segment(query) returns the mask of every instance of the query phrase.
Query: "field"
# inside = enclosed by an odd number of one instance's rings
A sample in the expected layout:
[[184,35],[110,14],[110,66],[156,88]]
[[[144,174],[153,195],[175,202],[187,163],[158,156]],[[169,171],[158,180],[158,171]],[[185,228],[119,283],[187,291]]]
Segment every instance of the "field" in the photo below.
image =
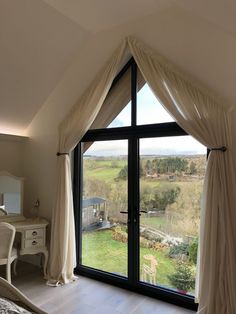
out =
[[116,160],[114,161],[113,159],[109,160],[95,159],[85,159],[84,162],[84,168],[86,171],[86,176],[93,179],[103,180],[106,182],[113,182],[114,180],[118,175],[121,169],[126,165],[127,161],[123,159],[124,160]]
[[[165,205],[165,217],[159,218],[157,223],[153,217],[150,219],[142,215],[142,223],[147,224],[151,226],[156,227],[167,228],[166,232],[181,236],[196,236],[199,224],[200,202],[203,181],[202,170],[202,165],[204,162],[204,156],[201,158],[202,164],[199,162],[199,155],[195,158],[191,158],[195,163],[199,165],[201,175],[195,177],[179,175],[174,181],[171,181],[163,175],[159,178],[154,178],[143,175],[140,179],[140,199],[141,197],[140,209],[145,210],[155,206],[153,199],[158,191],[164,191],[180,189],[179,195],[174,203]],[[127,179],[117,180],[120,172],[127,164],[125,159],[103,158],[86,158],[84,161],[84,197],[87,198],[96,196],[106,199],[110,218],[116,220],[116,218],[123,220],[118,212],[127,210],[127,205],[128,201],[127,196]],[[183,223],[185,224],[183,229]]]

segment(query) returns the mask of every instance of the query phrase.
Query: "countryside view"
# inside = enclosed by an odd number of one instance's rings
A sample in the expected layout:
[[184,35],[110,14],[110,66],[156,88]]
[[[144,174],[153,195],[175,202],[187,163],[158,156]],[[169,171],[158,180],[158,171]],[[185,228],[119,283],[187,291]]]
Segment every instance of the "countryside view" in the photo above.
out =
[[[197,257],[200,211],[204,177],[206,165],[206,149],[190,136],[180,136],[176,137],[140,139],[139,171],[140,181],[140,201],[139,208],[141,212],[139,230],[140,263],[139,280],[151,285],[164,287],[181,293],[194,295]],[[127,276],[128,266],[128,233],[127,214],[120,212],[126,212],[128,207],[128,141],[124,140],[104,141],[86,144],[83,160],[83,189],[82,234],[82,264],[89,267],[122,276]]]

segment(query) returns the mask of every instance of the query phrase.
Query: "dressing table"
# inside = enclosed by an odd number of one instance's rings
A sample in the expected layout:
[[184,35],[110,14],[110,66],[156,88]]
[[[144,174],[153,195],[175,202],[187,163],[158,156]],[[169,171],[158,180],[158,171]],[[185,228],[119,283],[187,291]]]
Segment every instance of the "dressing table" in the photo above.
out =
[[17,242],[19,255],[30,255],[42,253],[44,257],[43,266],[44,275],[46,278],[46,271],[48,259],[48,251],[46,245],[46,228],[48,224],[48,220],[39,217],[35,218],[25,218],[23,215],[23,187],[24,179],[22,178],[16,177],[6,172],[0,172],[0,222],[3,221],[13,225],[16,229],[16,236],[19,236],[19,242]]
[[27,254],[32,255],[40,253],[44,254],[44,260],[43,267],[44,277],[46,277],[46,270],[48,259],[48,251],[46,245],[46,227],[48,223],[45,219],[39,218],[33,219],[29,219],[23,218],[25,219],[20,221],[8,222],[16,228],[16,232],[21,234],[21,237],[19,251],[19,255],[25,255]]

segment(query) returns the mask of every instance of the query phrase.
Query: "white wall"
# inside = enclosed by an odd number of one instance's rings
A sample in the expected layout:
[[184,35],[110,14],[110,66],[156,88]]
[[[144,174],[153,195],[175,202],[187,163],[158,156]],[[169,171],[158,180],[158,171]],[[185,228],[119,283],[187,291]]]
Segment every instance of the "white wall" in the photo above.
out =
[[63,119],[102,66],[123,38],[127,35],[134,35],[160,52],[190,74],[198,73],[198,79],[223,96],[227,98],[223,88],[228,77],[221,77],[223,83],[219,85],[219,77],[221,73],[222,59],[229,68],[225,54],[232,56],[236,54],[236,42],[234,38],[218,30],[214,26],[176,9],[144,18],[144,19],[107,31],[96,34],[90,39],[83,46],[62,79],[33,120],[27,131],[30,139],[27,147],[24,172],[27,179],[25,188],[26,194],[25,207],[30,208],[37,197],[41,200],[40,214],[50,219],[54,196],[56,179],[56,157],[58,136],[57,131],[58,125]]
[[10,135],[6,135],[0,134],[0,171],[6,171],[16,176],[24,176],[23,163],[25,148],[26,139],[22,137],[18,136]]

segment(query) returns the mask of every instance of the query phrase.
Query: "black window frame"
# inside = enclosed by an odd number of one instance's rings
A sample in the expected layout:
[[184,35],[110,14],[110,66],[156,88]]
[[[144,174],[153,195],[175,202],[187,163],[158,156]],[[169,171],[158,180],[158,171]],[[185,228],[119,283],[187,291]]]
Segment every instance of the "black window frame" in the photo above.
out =
[[[139,200],[135,194],[139,189],[139,139],[143,138],[160,137],[189,135],[175,122],[170,122],[151,124],[137,125],[137,64],[132,57],[115,78],[110,89],[110,91],[130,68],[131,70],[131,125],[123,127],[105,128],[88,130],[80,142],[76,147],[74,151],[74,170],[73,183],[74,209],[76,233],[76,237],[77,259],[78,263],[74,273],[96,279],[149,296],[180,306],[197,311],[198,304],[194,302],[194,297],[189,295],[182,295],[172,290],[158,286],[154,288],[149,285],[144,283],[140,284],[134,283],[134,279],[139,277],[139,264],[139,243],[135,243],[135,237],[138,238],[139,234],[138,228],[133,223],[129,229],[129,245],[134,247],[129,249],[128,258],[130,261],[128,272],[130,277],[129,280],[125,280],[119,276],[111,274],[81,265],[82,223],[82,179],[83,159],[82,148],[83,142],[92,142],[99,141],[128,139],[129,143],[128,162],[128,175],[129,179],[128,186],[129,202],[128,206],[129,214],[129,219],[136,222],[139,227],[139,213],[137,209],[139,205]],[[136,270],[132,270],[130,265],[135,266]],[[137,157],[131,160],[130,157],[135,155]]]

